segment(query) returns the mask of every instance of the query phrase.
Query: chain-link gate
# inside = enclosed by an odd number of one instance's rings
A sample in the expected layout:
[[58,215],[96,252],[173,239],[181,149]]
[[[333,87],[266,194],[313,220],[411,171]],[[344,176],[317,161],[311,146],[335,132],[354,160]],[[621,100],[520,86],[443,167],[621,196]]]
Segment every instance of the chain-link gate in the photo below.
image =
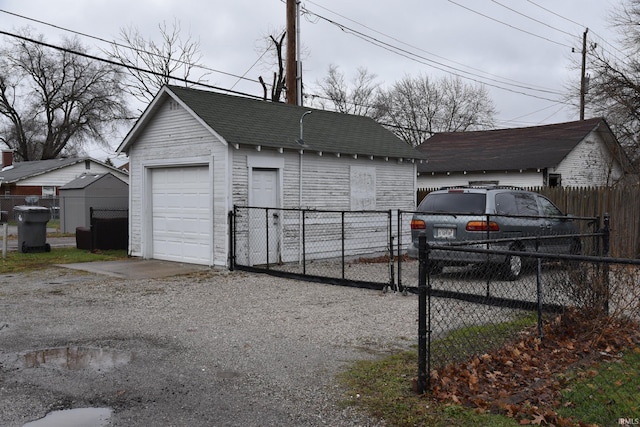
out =
[[230,216],[232,232],[231,251],[231,268],[271,273],[275,275],[295,277],[344,285],[366,287],[374,289],[386,289],[395,287],[395,278],[393,256],[394,216],[391,211],[345,211],[249,207],[235,206]]

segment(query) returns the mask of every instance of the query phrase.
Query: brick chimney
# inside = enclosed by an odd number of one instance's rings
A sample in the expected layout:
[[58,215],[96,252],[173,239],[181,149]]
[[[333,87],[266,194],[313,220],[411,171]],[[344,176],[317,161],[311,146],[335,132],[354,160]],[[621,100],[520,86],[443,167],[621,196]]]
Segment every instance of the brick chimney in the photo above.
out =
[[2,155],[0,167],[1,168],[7,167],[12,165],[13,163],[13,150],[2,150]]

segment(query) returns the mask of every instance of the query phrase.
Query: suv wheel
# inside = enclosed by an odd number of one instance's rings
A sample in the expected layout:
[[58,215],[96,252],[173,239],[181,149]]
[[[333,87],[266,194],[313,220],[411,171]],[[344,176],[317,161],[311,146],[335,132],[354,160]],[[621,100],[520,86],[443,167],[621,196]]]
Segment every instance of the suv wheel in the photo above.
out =
[[[571,242],[570,255],[582,255],[582,242],[578,239],[576,239]],[[569,260],[564,262],[564,264],[567,268],[572,270],[579,269],[581,262],[576,260]]]
[[[508,255],[505,260],[501,266],[501,273],[502,277],[506,280],[513,281],[519,279],[523,271],[523,260],[521,256],[517,255]],[[508,250],[516,251],[521,249],[513,246]]]
[[571,242],[570,253],[572,255],[578,255],[582,254],[582,244],[580,240],[579,239],[575,239]]

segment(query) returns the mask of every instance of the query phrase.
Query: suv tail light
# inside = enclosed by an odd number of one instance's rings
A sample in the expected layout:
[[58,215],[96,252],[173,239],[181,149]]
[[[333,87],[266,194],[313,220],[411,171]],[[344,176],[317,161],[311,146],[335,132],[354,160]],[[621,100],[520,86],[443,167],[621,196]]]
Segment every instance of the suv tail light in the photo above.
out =
[[495,232],[499,231],[499,227],[497,223],[492,221],[486,222],[488,221],[471,221],[467,223],[466,228],[467,231],[488,231]]
[[412,230],[425,229],[426,229],[426,226],[425,221],[421,220],[412,219],[411,221],[411,225],[410,226]]

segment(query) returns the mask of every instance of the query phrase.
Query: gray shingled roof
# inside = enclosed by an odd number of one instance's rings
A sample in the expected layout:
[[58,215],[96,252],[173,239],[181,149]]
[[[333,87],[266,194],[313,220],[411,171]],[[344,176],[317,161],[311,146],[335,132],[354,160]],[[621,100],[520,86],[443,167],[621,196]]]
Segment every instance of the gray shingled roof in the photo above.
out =
[[556,166],[592,131],[601,132],[606,143],[611,144],[616,140],[603,118],[593,118],[587,120],[531,127],[481,131],[441,133],[436,134],[417,148],[427,155],[428,161],[418,165],[418,173],[457,171],[487,171],[541,169]]
[[14,162],[12,166],[7,167],[0,170],[0,180],[4,183],[13,183],[31,177],[40,175],[51,171],[69,166],[74,164],[83,162],[86,160],[90,160],[90,158],[87,157],[83,158],[66,158],[34,161],[18,162]]
[[[303,138],[308,150],[321,152],[396,158],[417,159],[423,158],[422,154],[376,122],[371,118],[265,101],[176,86],[166,87],[212,129],[219,134],[230,144],[244,146],[258,146],[297,150],[301,148],[297,141],[300,135],[300,120],[305,111],[313,111],[303,119]],[[134,138],[130,133],[119,150],[126,150]]]
[[84,174],[69,182],[63,186],[58,189],[62,190],[66,190],[83,189],[105,177],[107,175],[113,175],[107,172],[108,173],[95,174],[97,173],[90,173]]

